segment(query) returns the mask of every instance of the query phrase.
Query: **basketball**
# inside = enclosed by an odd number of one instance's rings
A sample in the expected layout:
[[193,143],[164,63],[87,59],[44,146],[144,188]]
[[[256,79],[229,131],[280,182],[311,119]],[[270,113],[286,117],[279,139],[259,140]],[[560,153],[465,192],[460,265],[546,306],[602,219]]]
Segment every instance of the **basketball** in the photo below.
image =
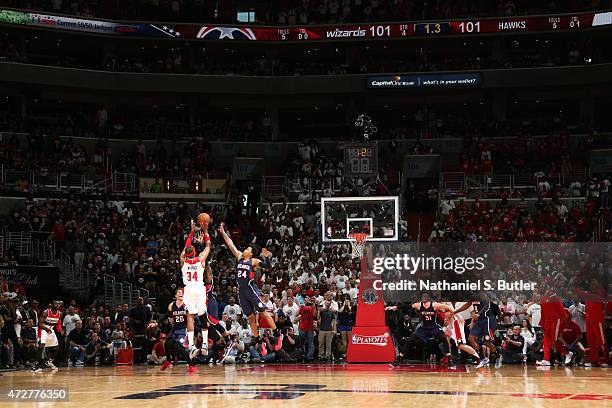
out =
[[200,213],[197,218],[197,223],[200,227],[204,227],[209,225],[211,221],[211,218],[209,214],[202,212],[204,213]]

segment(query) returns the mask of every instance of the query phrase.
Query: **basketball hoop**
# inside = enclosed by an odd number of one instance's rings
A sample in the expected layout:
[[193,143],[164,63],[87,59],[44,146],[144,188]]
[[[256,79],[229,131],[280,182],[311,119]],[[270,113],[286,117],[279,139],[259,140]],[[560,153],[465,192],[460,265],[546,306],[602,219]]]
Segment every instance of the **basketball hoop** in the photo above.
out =
[[366,241],[369,236],[369,233],[352,233],[348,235],[352,248],[352,258],[361,258],[363,255],[363,251]]

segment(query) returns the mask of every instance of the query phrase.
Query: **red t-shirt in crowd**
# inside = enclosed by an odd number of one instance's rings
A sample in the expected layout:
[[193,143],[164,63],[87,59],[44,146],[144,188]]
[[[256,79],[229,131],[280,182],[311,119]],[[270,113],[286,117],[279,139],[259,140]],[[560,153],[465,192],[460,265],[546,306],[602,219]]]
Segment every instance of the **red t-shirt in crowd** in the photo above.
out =
[[559,330],[559,336],[566,342],[571,344],[581,337],[581,332],[580,327],[572,321],[564,320],[566,321],[561,322]]
[[159,341],[154,345],[153,350],[157,356],[157,357],[161,357],[166,356],[166,353],[162,341]]
[[52,231],[54,235],[55,240],[60,242],[65,240],[64,239],[65,233],[65,228],[63,224],[59,223],[57,223],[52,227]]
[[299,326],[300,331],[313,331],[313,326],[314,316],[315,310],[313,306],[301,306],[299,312],[300,317]]

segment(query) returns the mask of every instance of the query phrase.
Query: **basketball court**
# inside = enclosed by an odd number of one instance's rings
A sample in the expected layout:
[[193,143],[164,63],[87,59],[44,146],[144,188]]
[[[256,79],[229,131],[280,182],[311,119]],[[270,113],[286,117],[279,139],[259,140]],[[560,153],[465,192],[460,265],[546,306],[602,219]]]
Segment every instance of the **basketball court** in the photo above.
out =
[[[391,367],[387,365],[346,364],[337,365],[203,366],[198,374],[187,374],[184,366],[173,367],[162,373],[158,367],[76,368],[62,368],[55,372],[32,373],[28,371],[5,372],[1,380],[3,390],[60,387],[68,387],[69,403],[41,403],[37,406],[67,405],[85,407],[111,406],[117,408],[159,406],[201,407],[288,406],[311,407],[338,406],[362,407],[383,406],[419,406],[473,407],[609,407],[612,403],[612,374],[608,369],[561,368],[538,369],[534,367],[505,366],[499,370],[486,368],[479,371],[459,365],[456,370],[426,365],[406,365]],[[27,405],[23,403],[10,403],[5,396],[0,403],[3,407],[17,407]]]

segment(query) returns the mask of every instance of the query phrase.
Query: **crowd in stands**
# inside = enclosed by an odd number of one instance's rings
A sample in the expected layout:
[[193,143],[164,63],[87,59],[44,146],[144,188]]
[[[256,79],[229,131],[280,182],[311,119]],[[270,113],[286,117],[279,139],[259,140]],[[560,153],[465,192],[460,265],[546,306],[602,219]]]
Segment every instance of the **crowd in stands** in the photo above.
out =
[[278,48],[276,56],[266,56],[243,47],[231,48],[210,46],[201,47],[194,43],[187,43],[153,46],[149,43],[128,44],[99,41],[99,45],[107,50],[104,54],[82,52],[79,45],[83,38],[65,37],[41,37],[31,32],[10,32],[0,39],[0,61],[111,71],[116,72],[193,74],[204,75],[281,76],[328,75],[385,73],[452,71],[533,67],[572,66],[610,62],[612,55],[601,48],[598,40],[583,40],[577,37],[541,39],[518,37],[505,40],[496,55],[492,56],[492,43],[488,40],[449,41],[447,47],[441,47],[441,43],[429,43],[416,46],[404,43],[391,43],[387,45],[376,43],[359,44],[350,49],[334,44],[313,46],[296,53],[293,49]]
[[[139,203],[105,200],[90,200],[73,196],[67,199],[51,200],[28,199],[24,208],[15,210],[3,223],[9,231],[50,232],[56,248],[69,254],[76,268],[84,270],[92,282],[88,298],[83,300],[83,305],[95,305],[79,313],[83,324],[78,324],[69,307],[66,311],[69,328],[74,328],[77,346],[66,346],[64,358],[77,365],[113,363],[121,349],[136,339],[137,360],[160,364],[163,352],[157,344],[167,322],[157,320],[181,283],[178,271],[178,259],[188,232],[190,220],[205,210],[214,219],[209,230],[213,243],[214,294],[218,303],[217,316],[231,335],[228,339],[233,354],[227,362],[264,361],[322,361],[342,358],[356,309],[359,268],[346,245],[323,246],[320,239],[319,206],[263,206],[257,216],[246,216],[238,205],[208,206],[198,203],[194,208],[181,201],[153,207],[143,200]],[[467,204],[461,199],[442,200],[441,215],[430,236],[430,241],[489,241],[579,242],[591,239],[594,219],[603,216],[609,225],[609,179],[604,176],[589,181],[585,205],[567,205],[553,195],[551,202],[541,198],[532,206],[523,200],[511,205],[505,196],[496,206],[480,200]],[[285,335],[295,341],[283,340],[281,350],[275,347],[279,332],[265,332],[257,344],[251,344],[250,331],[238,304],[234,260],[223,246],[216,228],[222,220],[226,223],[238,247],[252,246],[257,254],[261,246],[272,250],[269,268],[258,283],[270,300],[266,305]],[[151,298],[136,306],[152,324],[145,327],[131,324],[129,307],[105,304],[104,275],[147,290]],[[313,176],[313,169],[332,172],[342,168],[321,153],[316,142],[309,140],[300,146],[287,171],[303,180]],[[27,360],[6,321],[15,321],[16,311],[36,305],[25,293],[19,293],[20,299],[30,301],[24,305],[4,299],[6,312],[0,309],[4,322],[2,360],[5,364],[24,364]],[[399,340],[408,336],[414,328],[412,311],[389,312],[390,323]],[[535,311],[530,314],[517,308],[511,324],[519,323],[536,339]],[[294,319],[301,307],[318,309],[319,317],[305,326]],[[93,348],[104,354],[91,353],[92,330],[107,347]],[[529,352],[541,353],[542,343],[535,342],[535,350],[523,350],[521,360],[533,361]],[[517,299],[513,301],[528,310],[536,301]],[[402,240],[409,239],[407,225],[404,219],[400,224]],[[4,292],[15,290],[1,281]],[[18,260],[9,250],[7,260]],[[438,191],[431,191],[432,200],[437,200]],[[261,352],[262,345],[270,350],[265,356]],[[26,318],[21,325],[30,332]],[[415,351],[413,358],[419,359],[420,351]],[[19,311],[22,318],[31,314]],[[336,328],[329,334],[332,321]]]
[[[165,109],[155,106],[146,108],[152,112],[139,115],[135,113],[128,118],[121,112],[110,113],[104,107],[86,106],[75,104],[64,109],[53,108],[55,102],[33,99],[31,108],[35,111],[24,118],[9,109],[0,109],[0,124],[4,132],[17,132],[32,133],[34,138],[44,137],[43,143],[49,143],[48,137],[63,136],[110,139],[179,140],[183,141],[195,138],[204,138],[208,140],[264,140],[269,137],[270,129],[266,128],[265,117],[257,120],[249,115],[245,117],[234,117],[226,119],[203,118],[199,115],[190,122],[187,118],[177,117],[176,113],[168,112],[169,106]],[[172,107],[173,110],[185,109],[185,104]],[[4,135],[2,138],[4,143],[8,136]]]
[[487,201],[476,200],[467,205],[462,198],[456,201],[450,198],[442,200],[441,205],[442,218],[434,227],[429,238],[431,242],[450,241],[528,242],[580,242],[592,239],[593,227],[601,217],[607,225],[610,221],[609,207],[600,207],[600,202],[592,197],[585,202],[583,207],[577,202],[572,204],[560,200],[556,197],[546,202],[541,195],[535,203],[535,210],[529,210],[527,201],[523,198],[516,203],[509,202],[507,198],[502,198],[496,206]]
[[[139,316],[144,307],[139,304],[130,309],[127,304],[116,307],[107,307],[103,305],[86,307],[80,306],[75,299],[69,301],[57,300],[57,304],[61,317],[57,326],[52,329],[58,332],[59,347],[48,367],[53,367],[53,362],[64,365],[83,366],[113,365],[117,360],[120,349],[126,349],[132,346],[132,340],[140,334],[140,326],[131,320]],[[52,302],[42,304],[36,299],[32,299],[14,292],[7,291],[0,295],[0,369],[28,367],[35,369],[43,369],[39,364],[37,334],[43,313],[53,307]],[[144,314],[152,315],[153,308],[149,304]],[[0,278],[0,284],[6,283]]]
[[[249,223],[243,221],[231,228],[234,241],[257,248],[264,246],[272,249],[271,267],[263,275],[259,284],[263,291],[265,305],[277,324],[276,331],[262,329],[260,338],[254,339],[237,298],[234,262],[226,249],[221,246],[217,234],[210,228],[212,238],[216,243],[213,256],[214,288],[213,295],[217,301],[217,316],[229,334],[225,340],[213,347],[209,356],[195,358],[198,363],[221,362],[227,363],[320,362],[341,361],[345,356],[348,337],[356,315],[359,278],[358,262],[351,258],[346,247],[338,246],[323,247],[317,233],[315,207],[301,211],[295,208],[265,209],[256,221],[262,228],[249,232]],[[169,234],[161,244],[151,239],[157,227],[145,224],[142,241],[113,243],[114,235],[110,230],[107,241],[102,231],[93,240],[77,230],[77,242],[69,242],[75,223],[70,220],[64,232],[56,221],[53,236],[58,242],[63,233],[65,249],[74,253],[74,260],[94,274],[109,273],[120,279],[133,279],[158,296],[155,303],[141,297],[135,306],[107,304],[93,292],[93,297],[81,305],[75,300],[58,305],[61,313],[59,354],[54,355],[55,363],[79,366],[112,364],[120,360],[121,350],[133,348],[135,361],[159,365],[165,361],[164,338],[169,322],[161,318],[173,292],[179,286],[176,260],[187,230],[176,225],[176,236]],[[493,311],[499,327],[493,339],[505,364],[533,363],[543,359],[542,325],[544,309],[538,295],[528,298],[516,290],[511,297],[497,300]],[[0,279],[0,368],[34,365],[37,322],[45,308],[21,290]],[[585,323],[592,319],[583,302],[566,298],[564,306],[567,310],[555,346],[552,364],[606,366],[607,355],[589,352]],[[398,308],[387,312],[387,322],[401,347],[415,332],[417,320],[413,309],[401,304]],[[404,357],[413,360],[425,360],[435,355],[436,360],[448,358],[436,342],[434,349],[427,343],[411,349]],[[236,214],[199,206],[220,219],[232,220]],[[469,355],[455,351],[452,358],[465,363],[474,362]],[[559,269],[563,265],[542,259],[541,271],[548,270],[547,262]],[[475,318],[466,310],[466,336],[472,328],[469,321]],[[565,270],[554,269],[555,279],[562,279]],[[177,212],[188,215],[192,212],[179,204]],[[445,302],[457,310],[464,302]],[[312,320],[296,318],[306,313],[312,316]],[[454,240],[463,241],[471,238],[454,236]],[[474,208],[476,212],[483,207],[476,201]],[[126,213],[131,211],[130,205],[124,202]],[[610,328],[605,332],[609,342]],[[442,327],[443,314],[438,314]],[[85,223],[83,231],[91,227]],[[57,206],[51,214],[57,214]]]
[[[209,231],[215,243],[213,257],[214,283],[220,319],[237,333],[244,322],[236,316],[235,300],[237,296],[235,269],[229,252],[221,247],[215,228],[224,219],[230,227],[234,241],[241,246],[250,245],[259,249],[264,245],[272,250],[271,269],[267,271],[260,284],[271,300],[267,305],[275,320],[295,322],[287,325],[298,334],[298,325],[295,319],[298,304],[309,303],[324,305],[324,299],[329,301],[335,313],[338,309],[337,303],[348,299],[347,312],[343,319],[344,327],[350,326],[350,319],[356,305],[357,265],[351,258],[347,247],[323,247],[318,237],[315,207],[302,211],[297,209],[280,212],[270,209],[261,213],[261,220],[245,218],[233,206],[209,208],[199,205],[193,210],[183,203],[152,209],[145,203],[137,205],[120,202],[92,202],[70,199],[44,202],[28,201],[27,207],[14,213],[7,222],[10,231],[52,231],[52,238],[58,248],[70,254],[77,268],[83,268],[92,278],[92,287],[87,304],[103,302],[103,278],[104,274],[149,290],[150,296],[157,299],[158,310],[163,310],[164,304],[170,301],[176,288],[182,286],[178,272],[178,257],[184,243],[190,219],[203,210],[209,211],[214,221]],[[309,337],[308,359],[312,359],[317,339]],[[324,355],[328,356],[329,348],[324,347]],[[112,325],[117,320],[111,315]]]
[[245,4],[233,2],[208,3],[194,0],[175,0],[123,2],[111,0],[30,0],[24,1],[4,0],[3,5],[25,9],[68,14],[87,17],[139,20],[199,22],[212,22],[235,23],[239,11],[255,11],[255,22],[260,24],[299,25],[334,23],[385,21],[396,21],[469,17],[506,16],[543,13],[573,12],[604,8],[609,4],[605,1],[584,2],[573,0],[553,0],[546,2],[535,3],[524,0],[499,0],[495,1],[475,0],[465,0],[457,1],[441,0],[426,2],[415,0],[396,0],[387,2],[375,0],[293,0],[289,1],[267,0],[250,1]]

